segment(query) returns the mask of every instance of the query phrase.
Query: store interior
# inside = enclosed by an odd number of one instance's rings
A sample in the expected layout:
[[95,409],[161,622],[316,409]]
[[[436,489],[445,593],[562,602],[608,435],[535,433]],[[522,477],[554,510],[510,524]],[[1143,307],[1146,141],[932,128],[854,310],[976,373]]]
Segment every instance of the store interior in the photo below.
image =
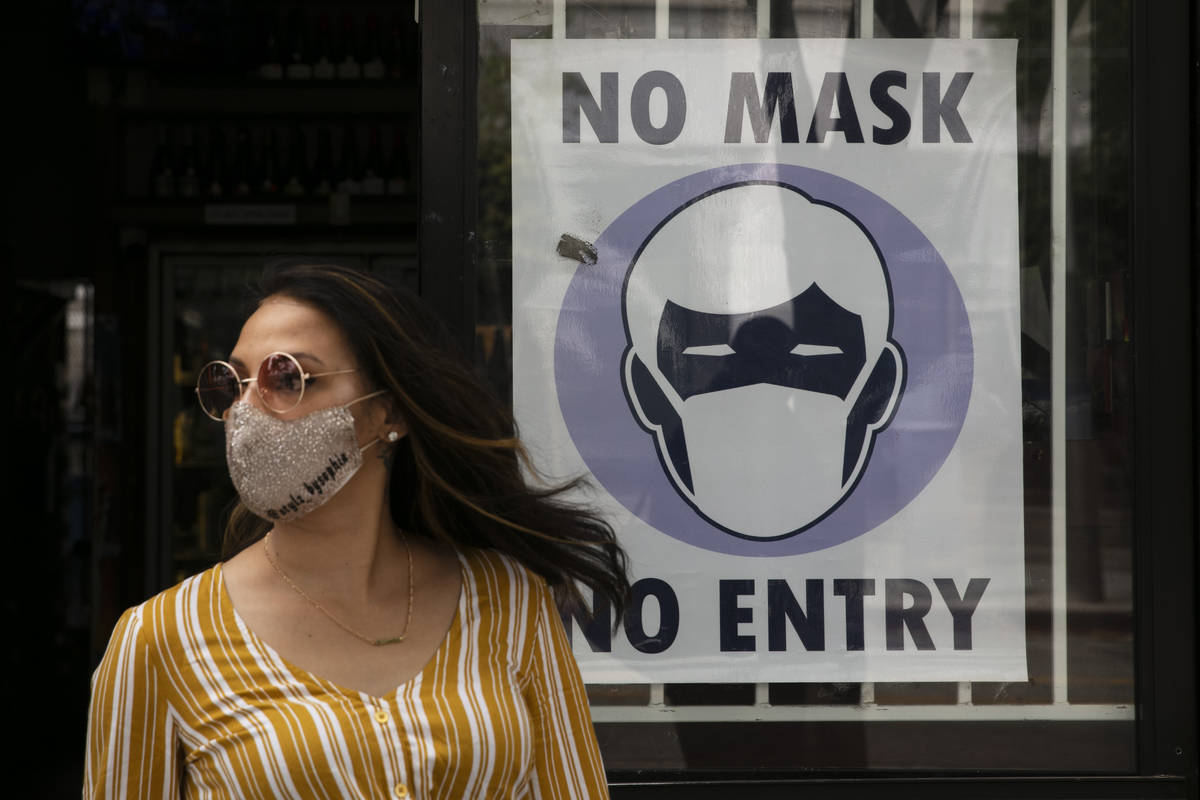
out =
[[13,51],[23,76],[17,95],[29,110],[12,151],[4,256],[14,280],[9,339],[16,347],[15,445],[27,467],[15,470],[19,535],[6,610],[20,644],[6,649],[9,673],[54,683],[32,720],[31,742],[56,742],[46,769],[27,775],[38,796],[76,796],[82,779],[89,677],[120,611],[219,559],[223,520],[234,494],[224,469],[222,428],[196,409],[192,390],[198,365],[228,355],[263,263],[275,256],[300,255],[383,271],[417,291],[418,149],[418,42],[412,2],[229,2],[212,3],[106,2],[24,4]]

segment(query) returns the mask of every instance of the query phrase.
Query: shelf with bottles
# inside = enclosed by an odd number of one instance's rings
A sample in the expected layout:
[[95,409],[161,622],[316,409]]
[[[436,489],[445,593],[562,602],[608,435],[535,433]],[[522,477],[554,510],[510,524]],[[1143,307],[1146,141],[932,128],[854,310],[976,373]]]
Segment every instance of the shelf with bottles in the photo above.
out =
[[118,221],[168,225],[412,225],[417,220],[417,201],[413,176],[416,156],[411,118],[400,116],[388,122],[342,122],[336,126],[329,121],[227,125],[217,122],[129,126],[124,140],[123,193],[114,210]]
[[[209,3],[76,3],[71,14],[75,34],[74,51],[88,65],[120,68],[124,73],[154,76],[143,91],[128,92],[127,105],[170,108],[181,101],[202,101],[208,88],[278,88],[324,84],[368,87],[380,83],[415,86],[418,66],[418,31],[412,3],[351,0],[340,2],[278,2],[266,0],[233,3],[228,1]],[[218,97],[214,109],[225,108],[225,101]]]
[[219,554],[223,527],[236,495],[227,478],[219,481],[204,473],[181,473],[177,471],[175,478],[175,499],[171,543],[174,562],[197,563],[206,560],[215,561]]
[[223,427],[220,423],[208,418],[195,402],[189,386],[187,393],[190,397],[190,401],[180,407],[174,418],[172,427],[173,449],[173,466],[178,469],[214,468],[224,469],[225,444]]
[[406,236],[415,236],[418,213],[416,197],[391,199],[340,195],[323,200],[303,200],[291,202],[260,201],[208,203],[174,201],[128,202],[115,205],[111,210],[113,221],[124,226],[175,229],[224,227],[230,235],[239,230],[295,229],[320,230],[334,236],[341,228],[361,234],[365,231],[376,232],[381,235],[402,233]]
[[325,116],[367,116],[417,112],[418,93],[415,84],[395,81],[359,82],[311,81],[307,83],[255,81],[246,81],[185,85],[151,84],[135,99],[126,98],[122,111],[129,120],[188,117],[265,118],[292,116],[306,118]]
[[173,419],[172,432],[173,469],[204,473],[211,472],[216,479],[222,479],[225,468],[225,445],[223,424],[209,418],[194,402],[178,410]]
[[[172,553],[172,564],[169,583],[176,584],[191,576],[201,572],[213,566],[221,560],[219,540],[211,549],[203,550],[173,546]],[[183,538],[186,541],[186,534]]]

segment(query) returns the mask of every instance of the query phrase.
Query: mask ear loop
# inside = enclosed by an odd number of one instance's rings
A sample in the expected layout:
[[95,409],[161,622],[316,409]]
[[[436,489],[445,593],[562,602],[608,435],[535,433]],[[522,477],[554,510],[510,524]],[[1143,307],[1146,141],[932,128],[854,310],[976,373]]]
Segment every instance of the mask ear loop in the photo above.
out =
[[[385,394],[387,390],[378,390],[351,401],[344,405],[343,408],[348,408],[352,405],[381,395]],[[369,443],[359,448],[360,454],[365,452],[369,448],[381,441],[378,437],[374,437]]]

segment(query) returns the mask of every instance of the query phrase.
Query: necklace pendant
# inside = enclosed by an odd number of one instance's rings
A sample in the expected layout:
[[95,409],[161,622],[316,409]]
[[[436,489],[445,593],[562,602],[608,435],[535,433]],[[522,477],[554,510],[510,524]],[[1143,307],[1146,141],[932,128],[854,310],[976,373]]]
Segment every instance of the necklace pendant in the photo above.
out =
[[277,574],[300,596],[338,626],[361,641],[374,646],[382,646],[405,641],[411,620],[413,603],[413,567],[412,552],[407,535],[401,534],[406,550],[408,565],[408,602],[404,628],[399,635],[381,639],[373,639],[347,625],[329,612],[326,608],[312,598],[285,573],[272,554],[270,545],[271,529],[264,537],[264,555]]
[[371,643],[375,646],[381,646],[396,643],[400,643],[404,641],[405,636],[401,635],[402,636],[396,636],[384,639],[376,639]]

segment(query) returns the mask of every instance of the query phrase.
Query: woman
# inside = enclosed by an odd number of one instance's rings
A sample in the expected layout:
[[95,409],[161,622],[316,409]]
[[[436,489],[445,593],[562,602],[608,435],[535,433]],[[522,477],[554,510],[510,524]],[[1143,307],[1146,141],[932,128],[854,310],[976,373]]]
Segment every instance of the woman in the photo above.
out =
[[347,267],[285,263],[265,273],[260,303],[245,323],[229,360],[206,366],[196,389],[203,410],[225,425],[228,467],[241,501],[229,520],[223,562],[123,614],[93,680],[85,796],[344,797],[603,797],[608,793],[583,689],[557,609],[582,602],[577,580],[620,608],[628,590],[623,555],[606,523],[559,499],[566,487],[527,486],[521,471],[528,463],[506,411],[454,351],[436,319],[409,294]]

